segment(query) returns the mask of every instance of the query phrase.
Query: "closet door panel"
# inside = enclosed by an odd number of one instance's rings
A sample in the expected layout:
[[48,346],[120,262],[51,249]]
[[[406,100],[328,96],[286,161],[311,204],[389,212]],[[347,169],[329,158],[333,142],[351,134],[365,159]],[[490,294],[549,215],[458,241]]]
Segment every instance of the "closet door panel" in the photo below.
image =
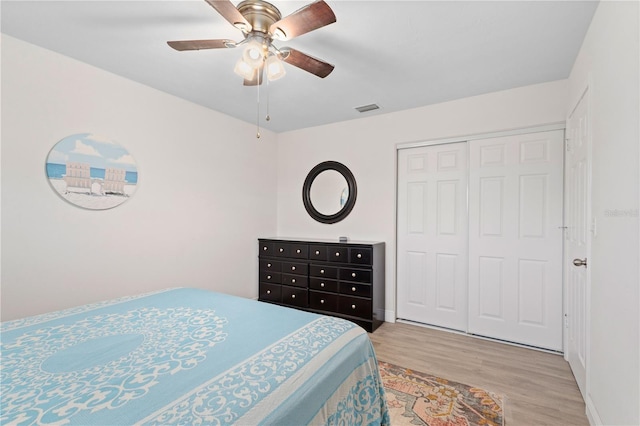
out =
[[562,261],[563,131],[552,131],[469,141],[469,333],[555,350],[562,350]]
[[465,331],[467,324],[467,180],[467,150],[466,143],[451,144],[413,148],[399,151],[398,164],[398,318]]

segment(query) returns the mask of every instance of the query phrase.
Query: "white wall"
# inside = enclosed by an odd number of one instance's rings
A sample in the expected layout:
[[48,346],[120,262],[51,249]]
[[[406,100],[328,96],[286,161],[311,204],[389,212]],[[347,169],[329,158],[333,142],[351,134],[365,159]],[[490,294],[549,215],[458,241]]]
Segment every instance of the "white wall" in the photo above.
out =
[[640,369],[639,236],[639,139],[639,90],[639,2],[601,2],[595,14],[569,79],[570,97],[567,114],[577,102],[585,88],[589,86],[593,154],[592,173],[592,213],[596,220],[596,234],[592,240],[592,250],[589,266],[591,273],[591,304],[589,348],[587,355],[587,410],[592,423],[639,425],[640,421]]
[[[395,273],[396,145],[404,142],[440,139],[534,126],[565,121],[568,82],[564,80],[483,95],[426,107],[278,134],[278,236],[338,239],[343,234],[355,240],[382,241],[386,242],[386,301],[387,321],[395,321]],[[302,186],[307,174],[316,164],[329,160],[337,161],[346,165],[353,173],[357,183],[357,201],[351,214],[343,221],[329,225],[316,222],[306,213],[302,201]]]
[[[256,140],[253,126],[65,57],[7,36],[2,36],[2,241],[1,277],[2,321],[119,296],[175,286],[201,287],[248,297],[257,297],[257,236],[276,234],[276,170],[276,135],[264,130],[261,140]],[[104,135],[126,147],[138,163],[139,179],[137,191],[131,199],[114,209],[99,211],[84,210],[67,203],[50,188],[45,173],[45,161],[52,146],[65,136],[84,132]]]

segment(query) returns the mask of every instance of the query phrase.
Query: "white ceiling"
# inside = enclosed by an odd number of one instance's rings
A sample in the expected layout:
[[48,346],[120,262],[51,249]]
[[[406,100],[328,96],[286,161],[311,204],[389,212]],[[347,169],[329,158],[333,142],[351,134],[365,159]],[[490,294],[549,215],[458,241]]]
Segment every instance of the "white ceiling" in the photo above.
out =
[[[261,126],[279,132],[407,109],[495,91],[567,78],[597,5],[594,1],[360,1],[328,0],[338,22],[286,42],[276,42],[277,47],[289,46],[334,64],[336,69],[323,80],[288,64],[286,77],[269,85],[270,123],[264,120],[266,101],[265,85],[261,87]],[[203,0],[143,1],[3,1],[1,5],[1,29],[3,33],[63,54],[130,79],[251,123],[256,122],[257,88],[243,86],[242,79],[232,72],[235,62],[241,53],[240,49],[177,52],[166,45],[167,40],[227,38],[239,41],[243,35]],[[285,17],[309,2],[273,0]],[[381,110],[358,113],[354,107],[377,103]]]

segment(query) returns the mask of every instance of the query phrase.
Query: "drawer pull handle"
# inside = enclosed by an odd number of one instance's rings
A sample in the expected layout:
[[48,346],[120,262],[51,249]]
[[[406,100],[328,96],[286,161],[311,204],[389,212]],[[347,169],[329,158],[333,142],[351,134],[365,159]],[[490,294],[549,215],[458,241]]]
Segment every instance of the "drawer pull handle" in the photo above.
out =
[[293,300],[294,298],[295,300],[296,295],[294,294],[291,296]]
[[291,280],[292,283],[295,283],[296,281],[295,277],[294,279]]
[[320,287],[324,288],[325,287],[325,283],[324,282],[320,284]]
[[283,252],[284,250],[285,249],[281,248],[280,247],[279,252]]
[[265,245],[263,248],[263,251],[267,251],[268,249],[267,245],[266,247]]
[[355,278],[356,277],[356,273],[354,272],[350,275]]
[[339,251],[338,253],[337,251],[335,254],[336,257],[339,257],[340,255]]
[[267,275],[267,280],[270,280],[272,278],[271,275]]
[[320,303],[323,304],[325,303],[325,300],[323,299],[321,299]]
[[291,268],[292,271],[295,271],[296,269],[295,265],[294,267],[293,265]]
[[268,263],[267,266],[268,267],[270,268],[272,265],[271,263]]
[[296,251],[297,254],[300,254],[301,252],[300,248],[299,250],[298,248]]
[[351,306],[352,309],[356,309],[356,305],[354,304],[352,305]]
[[323,270],[322,268],[320,271],[321,274],[324,274],[325,272],[324,268]]
[[315,252],[316,255],[319,255],[320,253],[317,249]]
[[356,291],[356,287],[352,287],[351,289],[354,293]]
[[362,254],[360,253],[358,253],[357,256],[357,258],[362,258]]
[[272,291],[268,290],[267,289],[266,294],[270,294],[271,292]]

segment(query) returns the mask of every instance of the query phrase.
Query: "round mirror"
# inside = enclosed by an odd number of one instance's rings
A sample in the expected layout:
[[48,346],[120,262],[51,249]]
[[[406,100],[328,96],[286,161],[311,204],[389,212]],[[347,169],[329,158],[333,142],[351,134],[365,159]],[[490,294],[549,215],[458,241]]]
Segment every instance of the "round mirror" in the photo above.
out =
[[314,208],[320,213],[326,215],[332,215],[338,213],[343,207],[346,202],[346,198],[343,194],[348,194],[348,183],[342,174],[334,170],[325,170],[316,176],[311,185],[310,195]]
[[306,209],[312,218],[323,223],[335,223],[345,218],[350,212],[355,204],[356,196],[356,184],[353,175],[347,167],[340,163],[332,161],[328,161],[319,164],[312,169],[305,180],[303,188],[303,201]]

